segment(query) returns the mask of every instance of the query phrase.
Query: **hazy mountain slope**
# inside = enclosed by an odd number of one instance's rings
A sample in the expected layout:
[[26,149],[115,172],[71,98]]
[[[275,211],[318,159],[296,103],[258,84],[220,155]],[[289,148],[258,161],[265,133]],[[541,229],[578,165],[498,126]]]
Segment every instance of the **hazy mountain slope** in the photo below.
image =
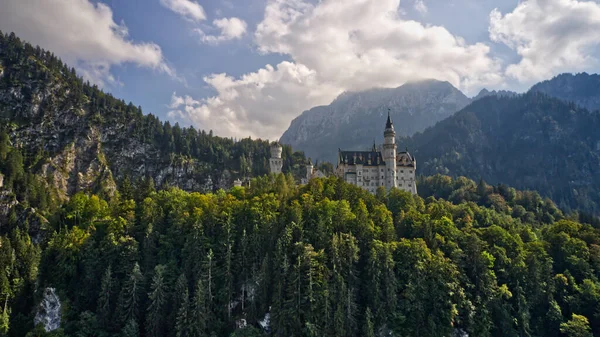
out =
[[476,96],[471,99],[474,101],[485,97],[492,96],[498,96],[513,97],[518,95],[516,92],[504,90],[497,90],[499,91],[494,90],[490,91],[484,88]]
[[518,188],[534,189],[558,202],[561,207],[582,209],[598,213],[600,200],[600,132],[600,115],[537,92],[531,92],[514,98],[493,96],[478,100],[453,116],[406,140],[418,160],[419,174],[427,175],[442,173],[457,176],[463,175],[475,179],[481,178],[492,183],[504,183]]
[[399,135],[411,135],[451,115],[470,103],[470,99],[449,83],[435,80],[426,80],[407,84],[394,89],[373,89],[361,92],[345,93],[341,95],[329,105],[316,107],[304,112],[292,122],[289,128],[281,137],[281,142],[290,145],[297,150],[301,150],[314,159],[322,159],[334,161],[338,148],[349,149],[360,149],[370,147],[375,139],[379,144],[383,137],[383,129],[388,109],[390,109],[396,130]]
[[544,93],[548,95],[565,101],[574,102],[582,107],[592,110],[600,110],[600,75],[583,73],[575,74],[571,74],[565,73],[548,80],[539,83],[533,86],[530,90]]

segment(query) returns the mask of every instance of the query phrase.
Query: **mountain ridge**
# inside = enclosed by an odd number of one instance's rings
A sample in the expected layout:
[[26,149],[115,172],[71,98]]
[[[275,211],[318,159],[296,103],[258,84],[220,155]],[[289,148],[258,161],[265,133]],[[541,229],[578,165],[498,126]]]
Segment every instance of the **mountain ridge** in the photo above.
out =
[[382,140],[383,124],[389,108],[393,120],[396,122],[396,132],[402,135],[409,135],[421,130],[450,115],[458,109],[467,105],[471,100],[448,82],[430,79],[414,82],[410,82],[396,88],[375,88],[363,91],[342,93],[330,105],[315,107],[303,112],[291,122],[290,126],[281,137],[280,141],[304,152],[312,158],[332,161],[338,148],[366,148],[372,145],[373,140]]

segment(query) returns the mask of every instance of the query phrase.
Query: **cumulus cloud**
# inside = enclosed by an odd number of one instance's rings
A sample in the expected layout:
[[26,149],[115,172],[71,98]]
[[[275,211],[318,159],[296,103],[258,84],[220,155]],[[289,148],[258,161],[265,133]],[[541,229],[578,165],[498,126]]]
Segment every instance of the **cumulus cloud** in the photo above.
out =
[[174,12],[191,21],[199,22],[206,19],[206,14],[203,8],[200,4],[195,1],[191,0],[160,0],[160,3],[167,8]]
[[418,12],[422,14],[426,14],[428,11],[428,9],[424,1],[422,0],[415,0],[414,7]]
[[247,31],[247,24],[245,21],[235,17],[230,18],[223,18],[214,20],[213,24],[216,28],[220,30],[220,35],[208,35],[204,33],[201,29],[196,29],[196,32],[201,36],[201,40],[206,43],[210,43],[215,44],[220,42],[243,38]]
[[399,14],[399,0],[322,0],[315,4],[307,0],[268,0],[263,21],[258,25],[255,37],[258,50],[263,53],[278,53],[290,57],[291,61],[282,63],[274,67],[269,66],[239,78],[233,78],[222,74],[210,76],[205,80],[218,94],[195,105],[184,105],[178,110],[182,116],[201,128],[212,128],[220,134],[239,137],[248,135],[277,138],[300,112],[317,105],[327,104],[343,91],[368,89],[374,87],[396,87],[410,80],[429,78],[445,80],[470,93],[483,86],[493,85],[502,81],[500,62],[489,55],[490,48],[483,43],[469,44],[440,26],[426,26],[418,22],[402,19]]
[[240,137],[245,136],[278,138],[282,131],[282,126],[288,124],[292,116],[314,104],[327,104],[331,98],[339,94],[339,88],[320,81],[315,71],[309,69],[305,66],[289,62],[281,62],[276,68],[269,65],[257,71],[245,75],[238,79],[232,77],[225,74],[214,74],[203,79],[217,91],[217,96],[197,100],[189,96],[178,96],[174,93],[171,99],[169,117],[193,124],[207,130],[212,129],[222,136]]
[[7,32],[14,31],[18,36],[31,43],[52,51],[69,64],[75,65],[85,78],[99,85],[103,85],[107,82],[114,84],[118,83],[110,72],[111,66],[126,63],[132,63],[140,66],[158,70],[174,76],[174,71],[166,64],[160,47],[153,43],[135,43],[128,38],[127,27],[123,24],[114,23],[112,10],[102,2],[94,4],[87,0],[3,0],[0,15],[0,30]]
[[521,58],[519,63],[509,65],[506,69],[507,75],[520,81],[528,83],[548,78],[559,72],[573,72],[587,70],[591,70],[598,65],[598,59],[592,55],[592,50],[600,45],[600,4],[592,1],[562,0],[528,0],[520,2],[513,11],[504,15],[495,9],[490,15],[490,37],[493,41],[503,43],[516,51]]

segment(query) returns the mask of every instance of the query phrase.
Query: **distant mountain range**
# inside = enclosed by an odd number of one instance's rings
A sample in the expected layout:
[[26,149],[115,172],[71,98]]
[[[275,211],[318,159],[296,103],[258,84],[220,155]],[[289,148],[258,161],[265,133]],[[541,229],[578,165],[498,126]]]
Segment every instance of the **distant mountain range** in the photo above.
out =
[[450,116],[470,103],[470,99],[449,83],[435,80],[426,80],[406,84],[394,89],[375,89],[359,92],[350,92],[342,94],[329,105],[316,107],[304,112],[292,122],[289,128],[280,139],[282,143],[291,145],[295,150],[301,150],[314,160],[334,160],[339,149],[367,149],[375,142],[380,143],[383,138],[383,129],[388,109],[394,121],[397,134],[405,136],[411,135]]
[[533,86],[530,90],[535,91],[542,92],[550,96],[566,101],[575,103],[580,106],[592,111],[600,109],[600,75],[594,74],[580,73],[575,75],[566,73],[557,76],[550,80],[541,82]]
[[502,183],[523,189],[533,189],[555,200],[562,209],[577,209],[600,215],[600,131],[600,75],[578,74],[563,74],[533,86],[528,93],[520,95],[497,95],[477,100],[457,113],[420,133],[399,141],[412,149],[418,161],[419,173],[425,175],[440,173],[456,176],[462,175],[475,179],[481,178],[491,183]]
[[304,151],[307,156],[317,160],[335,161],[338,149],[363,149],[370,148],[375,140],[378,144],[383,140],[382,129],[388,109],[394,121],[397,134],[401,136],[410,136],[450,116],[475,100],[489,96],[498,96],[515,97],[517,93],[509,91],[490,91],[483,89],[478,95],[471,99],[449,83],[430,79],[416,82],[409,82],[397,88],[380,88],[357,92],[345,92],[327,106],[319,106],[303,112],[300,116],[293,120],[289,128],[285,131],[280,140],[282,143],[291,145],[294,149]]
[[440,173],[455,176],[463,175],[475,179],[482,178],[489,183],[503,183],[522,189],[534,189],[556,201],[564,209],[579,209],[600,215],[600,112],[600,75],[578,74],[563,74],[535,85],[525,95],[509,91],[489,91],[484,89],[471,100],[447,82],[431,80],[407,84],[395,89],[375,89],[357,93],[344,93],[328,106],[315,107],[296,118],[280,140],[305,152],[307,156],[331,161],[335,164],[337,149],[361,149],[371,145],[374,137],[380,142],[385,112],[390,108],[400,140],[400,147],[408,146],[417,159],[419,174],[426,175]]

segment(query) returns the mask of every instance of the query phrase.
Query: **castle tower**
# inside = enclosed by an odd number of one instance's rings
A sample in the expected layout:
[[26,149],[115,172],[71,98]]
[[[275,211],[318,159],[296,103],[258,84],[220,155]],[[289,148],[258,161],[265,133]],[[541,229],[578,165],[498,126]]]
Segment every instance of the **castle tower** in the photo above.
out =
[[313,173],[313,169],[314,167],[310,158],[309,157],[308,165],[307,163],[306,170],[306,180],[307,182],[310,181],[311,178]]
[[392,188],[397,186],[396,176],[397,176],[396,164],[397,146],[395,142],[395,131],[391,119],[390,115],[390,111],[388,108],[388,115],[384,133],[383,156],[386,165],[385,172],[385,185],[388,190]]
[[277,142],[276,142],[271,145],[270,153],[271,151],[270,164],[270,173],[278,174],[282,172],[283,161],[282,160],[282,146]]

